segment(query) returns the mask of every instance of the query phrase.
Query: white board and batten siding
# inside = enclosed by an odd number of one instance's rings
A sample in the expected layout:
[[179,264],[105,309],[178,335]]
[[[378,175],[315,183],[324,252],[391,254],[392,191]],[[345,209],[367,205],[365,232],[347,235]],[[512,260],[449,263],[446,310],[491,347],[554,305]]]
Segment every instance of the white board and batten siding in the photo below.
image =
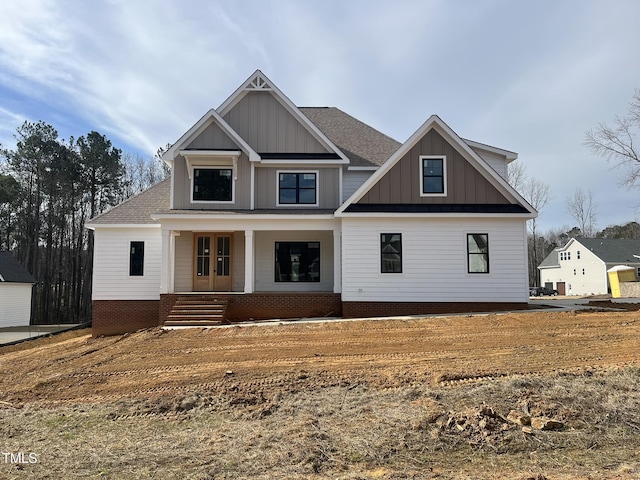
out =
[[32,284],[26,283],[0,282],[0,327],[25,326],[30,325]]
[[[380,219],[343,218],[342,239],[342,297],[344,301],[429,302],[526,302],[528,298],[526,235],[525,223],[520,219],[385,218],[383,223]],[[467,233],[485,233],[489,235],[489,254],[490,274],[469,274],[467,270]],[[402,233],[402,273],[381,273],[380,233]]]
[[[159,294],[162,244],[160,225],[156,227],[138,228],[96,228],[94,235],[94,249],[93,284],[92,300],[156,300],[160,298]],[[144,264],[142,276],[129,276],[129,270],[131,241],[144,241]]]

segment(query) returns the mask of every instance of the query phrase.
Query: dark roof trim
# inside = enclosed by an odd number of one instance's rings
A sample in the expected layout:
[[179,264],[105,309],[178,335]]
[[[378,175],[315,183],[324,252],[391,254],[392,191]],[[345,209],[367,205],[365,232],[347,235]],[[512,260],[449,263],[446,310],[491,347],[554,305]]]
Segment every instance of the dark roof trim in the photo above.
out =
[[525,214],[530,212],[521,205],[515,204],[351,204],[346,208],[345,212],[350,213],[485,213],[508,214]]
[[259,153],[262,160],[341,160],[340,156],[331,152],[326,153]]

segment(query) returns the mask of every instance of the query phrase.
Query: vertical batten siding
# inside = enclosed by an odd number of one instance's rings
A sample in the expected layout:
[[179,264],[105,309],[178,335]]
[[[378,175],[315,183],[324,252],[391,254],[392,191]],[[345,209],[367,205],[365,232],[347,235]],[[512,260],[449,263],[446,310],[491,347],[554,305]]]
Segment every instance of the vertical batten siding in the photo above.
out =
[[[286,166],[282,167],[262,167],[256,168],[256,209],[288,208],[292,206],[276,207],[277,197],[277,171],[318,171],[318,178],[317,192],[319,203],[317,208],[324,209],[331,208],[335,209],[340,205],[339,196],[339,167],[327,168],[301,168],[297,166]],[[315,208],[308,206],[304,208]]]
[[[383,227],[380,219],[360,219],[344,218],[342,229],[343,259],[343,280],[342,293],[344,301],[431,302],[526,302],[528,297],[528,283],[522,260],[526,255],[523,239],[522,219],[488,219],[385,218]],[[489,233],[490,274],[467,274],[466,233]],[[380,233],[402,233],[403,274],[380,274]]]
[[323,153],[328,151],[307,129],[300,121],[296,118],[269,92],[250,92],[224,116],[224,120],[257,152],[287,153]]
[[347,170],[343,172],[343,187],[342,202],[346,201],[373,173],[373,171],[351,171]]
[[[333,292],[333,231],[286,231],[282,232],[262,231],[255,231],[256,262],[255,269],[255,292]],[[275,244],[278,241],[320,242],[320,282],[315,283],[295,282],[275,282]]]
[[21,326],[29,325],[30,321],[32,284],[22,283],[0,282],[0,327]]
[[[246,209],[250,208],[250,194],[251,190],[250,173],[250,165],[248,157],[242,152],[238,159],[236,177],[238,178],[233,183],[235,202],[232,204],[226,203],[196,202],[191,204],[191,181],[188,175],[185,158],[181,156],[176,157],[172,171],[172,182],[174,182],[174,209],[200,209],[215,210]],[[212,149],[220,148],[210,144],[207,148]]]
[[[159,299],[161,253],[161,232],[159,226],[150,228],[96,228],[94,235],[95,252],[93,270],[93,300],[155,300]],[[144,276],[129,276],[129,250],[131,241],[144,241]]]
[[[358,203],[363,203],[440,204],[444,203],[465,204],[505,204],[510,203],[459,151],[445,140],[438,132],[431,130],[392,167],[362,198]],[[420,161],[420,155],[446,155],[446,196],[421,196],[420,187],[421,166]],[[402,188],[397,187],[402,184]]]

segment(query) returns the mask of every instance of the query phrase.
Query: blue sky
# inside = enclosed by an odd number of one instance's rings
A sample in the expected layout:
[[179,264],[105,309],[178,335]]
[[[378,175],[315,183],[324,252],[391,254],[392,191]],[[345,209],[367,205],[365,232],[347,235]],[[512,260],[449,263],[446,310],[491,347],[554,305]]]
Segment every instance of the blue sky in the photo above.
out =
[[96,130],[108,136],[116,146],[133,153],[152,154],[159,147],[175,141],[210,108],[219,106],[255,69],[260,68],[298,106],[336,106],[398,140],[404,141],[434,112],[462,137],[516,151],[529,174],[550,185],[551,200],[541,213],[538,226],[543,230],[574,225],[566,210],[566,200],[578,187],[592,191],[599,211],[598,228],[638,219],[638,191],[617,187],[621,173],[603,159],[594,157],[583,144],[585,130],[625,113],[634,90],[640,87],[640,64],[638,60],[640,4],[638,0],[393,0],[322,0],[222,1],[200,0],[25,0],[0,2],[0,144],[13,146],[12,134],[24,120],[49,122],[66,139]]

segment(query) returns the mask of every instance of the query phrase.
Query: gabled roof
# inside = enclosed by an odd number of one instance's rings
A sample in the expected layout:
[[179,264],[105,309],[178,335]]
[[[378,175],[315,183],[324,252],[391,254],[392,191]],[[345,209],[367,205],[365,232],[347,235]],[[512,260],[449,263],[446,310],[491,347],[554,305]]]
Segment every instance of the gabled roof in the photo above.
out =
[[259,70],[256,70],[229,98],[218,107],[217,111],[223,118],[248,92],[261,91],[267,91],[271,93],[277,101],[305,127],[324,147],[338,155],[342,159],[343,163],[349,163],[349,158],[306,116],[299,109],[266,75]]
[[86,225],[89,229],[95,226],[106,225],[148,224],[151,225],[158,223],[150,217],[151,215],[159,211],[168,210],[170,206],[170,192],[171,186],[170,177],[160,182],[137,195],[126,200],[110,210],[90,220]]
[[595,238],[576,238],[569,241],[565,247],[565,249],[575,241],[583,245],[600,259],[606,263],[640,263],[640,239],[617,239]]
[[4,251],[0,251],[0,283],[36,283],[34,277],[12,256],[10,252]]
[[341,150],[351,159],[350,166],[361,167],[379,167],[400,147],[401,143],[335,107],[299,107],[300,111],[305,115]]
[[210,124],[214,123],[226,133],[243,152],[248,156],[250,161],[259,161],[260,157],[238,133],[234,131],[230,125],[221,117],[215,109],[211,109],[194,125],[162,155],[162,159],[167,163],[171,165],[174,159],[180,151],[207,128]]
[[546,268],[556,268],[560,267],[559,258],[559,253],[561,249],[556,248],[542,261],[538,267],[539,269]]
[[357,202],[398,162],[432,129],[436,131],[441,135],[455,148],[495,187],[507,198],[523,206],[533,216],[537,216],[536,210],[492,168],[460,137],[443,121],[436,115],[432,115],[427,120],[389,159],[386,163],[369,177],[335,213],[342,214],[352,204]]

